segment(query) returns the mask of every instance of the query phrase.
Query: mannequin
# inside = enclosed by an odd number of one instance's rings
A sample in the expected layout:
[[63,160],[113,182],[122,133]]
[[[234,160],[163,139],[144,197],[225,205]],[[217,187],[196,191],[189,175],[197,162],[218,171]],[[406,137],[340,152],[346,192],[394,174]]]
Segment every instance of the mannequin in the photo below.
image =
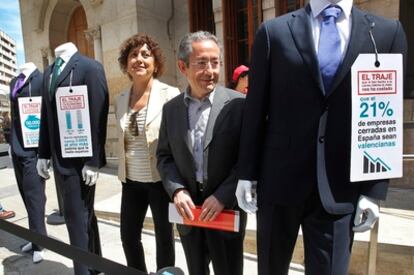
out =
[[372,33],[382,53],[401,53],[405,59],[408,45],[400,22],[372,15],[353,6],[352,0],[310,0],[306,7],[293,12],[289,15],[278,17],[263,23],[256,34],[249,74],[249,91],[244,108],[238,167],[238,183],[236,194],[239,206],[249,213],[257,213],[258,270],[260,275],[287,274],[298,231],[301,225],[305,249],[305,273],[347,275],[354,233],[366,231],[373,227],[379,216],[378,200],[386,200],[389,179],[382,179],[350,183],[350,156],[351,138],[350,117],[351,109],[351,66],[360,53],[374,53],[373,44],[368,34]]
[[28,62],[20,66],[19,71],[19,72],[24,74],[25,76],[25,80],[27,80],[27,79],[32,73],[33,72],[37,69],[36,65],[32,62]]
[[[22,128],[20,120],[20,113],[19,109],[18,98],[23,98],[31,96],[37,97],[41,95],[43,76],[37,69],[35,63],[29,62],[20,66],[19,73],[24,75],[24,81],[20,89],[15,88],[20,85],[17,78],[12,81],[10,86],[11,120],[11,135],[9,149],[9,154],[12,158],[15,175],[19,190],[26,208],[28,214],[29,224],[29,228],[33,231],[40,234],[47,235],[44,218],[46,197],[45,194],[45,180],[39,176],[36,170],[37,155],[38,149],[35,147],[25,148],[23,140]],[[44,256],[43,248],[30,242],[21,246],[22,252],[33,252],[32,259],[35,264],[43,260]]]
[[[71,244],[101,256],[101,249],[97,221],[94,210],[95,184],[97,180],[99,169],[106,164],[105,153],[106,129],[109,100],[108,91],[105,74],[101,64],[79,53],[74,43],[69,42],[58,46],[55,50],[55,55],[59,60],[60,70],[56,69],[56,62],[46,69],[43,86],[42,115],[41,125],[39,145],[39,160],[37,164],[38,174],[45,178],[49,178],[49,160],[52,159],[57,184],[61,186],[63,201],[63,210]],[[92,157],[64,157],[62,153],[55,94],[58,87],[68,87],[71,86],[86,86],[89,105],[90,128],[92,152]],[[75,275],[96,274],[95,270],[89,270],[87,266],[74,262]],[[55,77],[55,84],[52,88],[52,77]],[[61,58],[64,62],[60,65]]]
[[[55,56],[61,58],[66,61],[61,67],[62,72],[66,65],[68,60],[78,51],[76,46],[71,42],[62,44],[55,49]],[[94,185],[99,175],[98,169],[85,165],[82,170],[82,175],[86,185]],[[45,159],[39,159],[38,164],[38,170],[39,174],[46,179],[50,178],[49,169],[50,165],[49,160]]]

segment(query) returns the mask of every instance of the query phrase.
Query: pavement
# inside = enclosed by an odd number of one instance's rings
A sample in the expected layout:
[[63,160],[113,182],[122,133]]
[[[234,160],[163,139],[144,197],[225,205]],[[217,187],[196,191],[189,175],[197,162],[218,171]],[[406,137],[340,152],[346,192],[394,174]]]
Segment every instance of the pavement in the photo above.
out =
[[[377,274],[414,274],[414,189],[406,189],[390,188],[387,200],[381,204],[378,240],[381,249],[386,249],[387,254],[381,257],[382,250],[379,251],[378,265],[386,265],[391,269],[391,265],[402,267],[409,273],[378,272]],[[104,257],[122,264],[126,263],[120,238],[119,214],[121,195],[121,185],[116,176],[116,161],[109,159],[107,167],[101,169],[97,185],[95,200],[95,208],[97,215],[102,247]],[[14,275],[21,274],[58,274],[62,275],[73,274],[73,265],[71,260],[48,250],[45,254],[45,260],[38,264],[33,264],[29,254],[20,252],[19,246],[26,242],[15,236],[0,230],[0,274]],[[0,201],[5,209],[16,211],[16,216],[8,221],[27,228],[28,223],[27,214],[20,196],[14,177],[14,173],[9,156],[0,156]],[[149,271],[154,272],[156,268],[155,257],[155,238],[151,227],[146,225],[142,237],[146,258],[147,267]],[[47,201],[46,206],[46,215],[53,213],[58,207],[54,181],[52,172],[52,178],[47,181],[46,188]],[[257,258],[254,251],[244,250],[250,253],[245,253],[244,262],[244,275],[257,275]],[[47,225],[49,236],[68,243],[68,237],[65,225]],[[175,243],[176,251],[176,266],[182,269],[187,274],[186,262],[180,241],[177,236]],[[358,255],[358,244],[369,242],[370,232],[355,234],[354,253]],[[289,275],[295,275],[304,274],[303,259],[291,264]],[[254,236],[256,229],[255,216],[249,215],[247,227],[247,236]],[[146,221],[151,221],[151,212],[148,211]],[[401,262],[397,259],[402,255],[406,259]],[[352,266],[349,274],[364,274],[357,272],[352,272]],[[362,259],[362,265],[366,265],[366,261]],[[386,260],[390,260],[385,263],[380,263]],[[357,269],[364,268],[358,266]]]
[[[0,274],[11,275],[23,274],[50,275],[66,275],[73,274],[73,265],[71,260],[49,250],[45,251],[45,260],[38,264],[33,264],[30,254],[22,253],[19,247],[27,241],[8,233],[0,230]],[[16,216],[9,221],[28,229],[28,218],[14,178],[14,173],[10,159],[7,155],[0,157],[0,168],[6,167],[0,170],[0,201],[5,209],[16,211]],[[120,205],[121,185],[116,176],[116,166],[111,164],[101,170],[97,185],[95,200],[95,208],[97,212],[109,211],[119,215]],[[122,264],[126,264],[120,237],[120,227],[119,222],[107,219],[103,219],[98,217],[98,223],[104,257]],[[144,229],[142,237],[148,271],[155,272],[156,268],[155,257],[155,240],[153,231]],[[57,210],[58,206],[53,175],[51,172],[51,179],[47,181],[46,186],[47,201],[46,206],[46,215],[50,214]],[[48,235],[53,238],[69,243],[65,225],[47,225]],[[246,253],[244,259],[244,275],[257,275],[257,259],[256,255]],[[182,269],[188,275],[183,249],[178,237],[175,242],[176,254],[176,266]],[[304,268],[298,264],[292,264],[289,275],[295,275],[304,274]],[[146,217],[151,218],[150,210]],[[249,220],[254,221],[255,219],[252,215]]]

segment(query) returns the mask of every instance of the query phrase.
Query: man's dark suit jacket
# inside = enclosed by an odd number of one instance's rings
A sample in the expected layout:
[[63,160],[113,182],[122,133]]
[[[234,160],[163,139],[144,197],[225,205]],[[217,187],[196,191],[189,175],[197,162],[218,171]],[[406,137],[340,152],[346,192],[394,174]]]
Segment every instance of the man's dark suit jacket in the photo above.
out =
[[18,100],[19,97],[29,97],[29,82],[31,87],[31,96],[41,96],[43,81],[42,73],[37,69],[33,71],[25,82],[23,87],[19,91],[16,97],[16,99],[12,99],[12,91],[15,85],[17,79],[15,78],[11,81],[10,86],[10,94],[11,118],[11,125],[10,140],[9,142],[11,147],[14,154],[20,157],[35,157],[37,153],[38,148],[24,148],[24,145],[21,128]]
[[[372,30],[379,53],[403,53],[405,58],[407,46],[404,32],[400,23],[395,20],[389,20],[369,14],[353,7],[351,12],[352,26],[348,48],[334,80],[332,91],[327,97],[325,95],[319,69],[309,17],[310,9],[309,4],[307,7],[264,23],[257,32],[253,49],[251,69],[249,73],[249,93],[246,100],[241,141],[238,175],[240,179],[258,180],[258,196],[259,210],[262,203],[275,203],[285,205],[297,205],[303,202],[317,187],[317,142],[324,142],[325,148],[326,171],[329,184],[328,190],[331,194],[319,192],[321,199],[325,199],[330,194],[335,200],[324,205],[329,213],[342,212],[352,212],[360,194],[379,199],[385,199],[388,185],[387,180],[350,183],[351,95],[351,67],[359,53],[374,53],[374,47],[369,35],[370,25],[376,24]],[[328,111],[325,136],[318,137],[318,131],[320,118],[324,111]]]
[[[208,196],[213,195],[228,209],[238,209],[235,194],[237,184],[236,165],[238,157],[239,139],[242,119],[243,95],[232,90],[217,86],[214,97],[205,136],[204,151],[204,171],[207,171],[208,179],[204,182],[205,186],[200,199],[198,196],[194,160],[192,154],[192,150],[188,136],[188,112],[184,100],[184,92],[164,105],[157,152],[158,168],[165,188],[171,199],[177,189],[185,188],[190,194],[194,202],[202,203]],[[246,215],[241,210],[241,223],[240,228],[244,230]],[[189,227],[177,225],[181,234],[188,232]]]
[[86,158],[62,158],[57,112],[55,98],[52,99],[49,94],[50,77],[53,70],[54,63],[45,70],[44,74],[42,106],[39,148],[39,158],[48,159],[52,156],[59,173],[63,175],[80,175],[84,165],[100,168],[106,164],[105,149],[107,122],[109,103],[108,89],[105,74],[102,65],[98,62],[82,55],[77,52],[70,59],[58,77],[56,87],[65,87],[69,86],[70,80],[70,72],[73,70],[72,86],[85,85],[88,87],[88,94],[93,156]]

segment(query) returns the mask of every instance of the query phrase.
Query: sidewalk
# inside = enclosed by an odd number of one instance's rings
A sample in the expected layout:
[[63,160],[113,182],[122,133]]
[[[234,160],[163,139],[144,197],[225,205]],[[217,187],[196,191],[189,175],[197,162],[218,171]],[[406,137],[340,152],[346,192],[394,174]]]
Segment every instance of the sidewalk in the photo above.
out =
[[[15,236],[0,230],[0,274],[11,275],[24,274],[49,275],[66,275],[73,274],[73,268],[72,261],[51,251],[46,251],[44,261],[36,265],[32,263],[30,254],[20,252],[19,246],[26,242]],[[27,228],[28,221],[26,212],[16,184],[12,167],[8,156],[0,157],[0,167],[7,166],[7,168],[0,170],[0,201],[5,208],[16,212],[16,216],[9,220],[14,223]],[[119,213],[121,185],[117,179],[116,172],[113,165],[109,165],[110,168],[105,168],[101,170],[97,185],[95,201],[95,208],[98,213],[104,210]],[[100,233],[103,255],[106,258],[120,263],[125,264],[125,259],[120,238],[120,230],[118,222],[100,218],[98,214],[98,222]],[[149,271],[154,272],[156,268],[155,257],[155,240],[153,231],[145,229],[142,237],[146,256],[147,267]],[[47,181],[46,186],[47,199],[46,208],[46,215],[50,214],[58,207],[53,176],[51,172],[52,179]],[[65,225],[52,226],[47,224],[48,234],[49,236],[68,243],[68,237]],[[255,255],[246,254],[244,262],[244,274],[249,275],[257,274],[257,264]],[[176,266],[179,267],[187,274],[186,264],[184,254],[179,238],[176,238]],[[303,268],[299,265],[293,264],[290,271],[289,275],[296,275],[303,274]]]
[[[387,200],[381,204],[379,228],[377,266],[377,274],[385,274],[389,275],[400,274],[414,275],[414,189],[404,189],[390,188]],[[121,185],[117,179],[115,165],[110,163],[107,168],[101,170],[97,185],[95,207],[99,221],[99,227],[104,258],[125,264],[125,260],[120,239],[119,217]],[[72,261],[51,251],[46,251],[46,260],[36,265],[32,264],[30,255],[20,252],[19,247],[25,241],[0,230],[0,274],[14,275],[19,274],[55,274],[66,275],[73,274]],[[11,221],[27,228],[27,215],[16,184],[13,171],[8,156],[0,157],[0,167],[7,166],[7,168],[0,170],[0,200],[5,208],[16,212],[16,216]],[[350,274],[365,274],[368,251],[369,232],[361,234],[356,234],[351,265]],[[257,274],[257,265],[254,239],[256,229],[255,216],[249,215],[246,238],[247,249],[245,249],[244,274],[249,275]],[[147,265],[149,271],[155,271],[155,243],[150,212],[148,210],[143,239]],[[304,274],[303,266],[303,246],[300,237],[296,247],[293,260],[297,264],[292,264],[289,275]],[[57,200],[53,178],[47,181],[46,189],[47,197],[46,214],[52,213],[57,207]],[[55,226],[48,225],[48,235],[68,243],[67,231],[65,225]],[[179,238],[176,238],[176,265],[187,272],[185,258]]]

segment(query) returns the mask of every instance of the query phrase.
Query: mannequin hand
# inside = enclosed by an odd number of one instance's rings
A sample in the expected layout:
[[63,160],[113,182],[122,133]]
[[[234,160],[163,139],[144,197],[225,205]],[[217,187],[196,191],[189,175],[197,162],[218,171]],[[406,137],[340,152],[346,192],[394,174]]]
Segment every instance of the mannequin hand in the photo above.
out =
[[38,159],[37,161],[36,168],[39,175],[45,179],[49,179],[50,178],[49,169],[50,165],[50,161],[47,159]]
[[379,206],[378,202],[371,198],[363,195],[360,195],[355,215],[353,231],[356,232],[364,232],[372,229],[379,217]]
[[239,207],[245,211],[246,212],[252,214],[256,212],[257,210],[257,198],[256,189],[257,183],[256,181],[240,180],[239,180],[237,185],[236,194],[237,199]]
[[89,165],[84,165],[83,169],[82,170],[82,175],[84,182],[85,180],[85,185],[90,186],[91,186],[95,185],[99,175],[99,169],[95,167],[87,166]]

